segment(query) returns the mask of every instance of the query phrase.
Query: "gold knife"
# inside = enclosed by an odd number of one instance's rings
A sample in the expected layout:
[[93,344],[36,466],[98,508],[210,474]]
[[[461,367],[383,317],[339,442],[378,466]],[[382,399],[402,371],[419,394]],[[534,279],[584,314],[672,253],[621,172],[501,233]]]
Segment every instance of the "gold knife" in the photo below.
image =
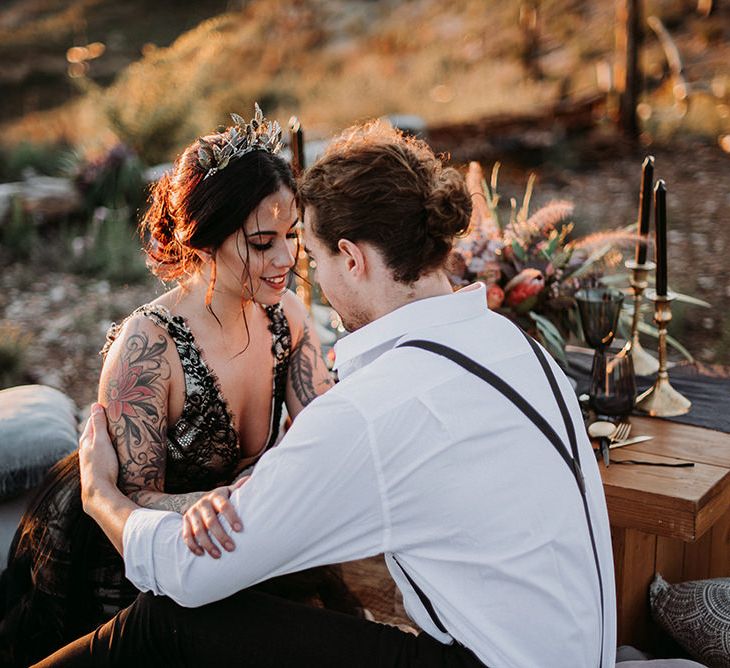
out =
[[648,436],[639,436],[612,443],[608,447],[612,449],[635,444],[651,440],[655,437],[651,436]]

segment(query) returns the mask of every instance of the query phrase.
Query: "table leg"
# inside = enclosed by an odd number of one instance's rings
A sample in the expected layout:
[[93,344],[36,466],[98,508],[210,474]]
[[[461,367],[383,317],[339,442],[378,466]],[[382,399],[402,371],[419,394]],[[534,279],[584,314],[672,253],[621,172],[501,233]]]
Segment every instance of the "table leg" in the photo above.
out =
[[618,635],[618,645],[627,644],[640,648],[646,648],[651,641],[648,596],[648,589],[655,573],[656,548],[657,536],[633,529],[619,527],[611,527],[616,580]]

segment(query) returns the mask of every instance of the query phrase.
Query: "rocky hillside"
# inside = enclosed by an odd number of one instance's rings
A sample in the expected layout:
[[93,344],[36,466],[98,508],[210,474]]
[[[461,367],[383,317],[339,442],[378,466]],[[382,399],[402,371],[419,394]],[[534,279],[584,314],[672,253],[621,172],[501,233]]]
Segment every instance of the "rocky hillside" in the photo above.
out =
[[[597,91],[612,59],[614,4],[602,1],[552,0],[519,3],[479,0],[249,0],[227,13],[219,14],[221,2],[176,2],[144,3],[144,20],[139,20],[142,2],[113,3],[109,0],[17,0],[0,11],[0,44],[36,73],[25,81],[40,97],[55,88],[75,86],[84,93],[50,111],[22,116],[3,127],[5,140],[65,141],[87,147],[121,138],[151,161],[167,156],[197,134],[226,121],[227,111],[250,109],[254,100],[260,101],[266,112],[283,119],[296,112],[312,135],[323,135],[361,118],[390,113],[417,113],[431,123],[449,123],[501,113],[532,113],[559,99],[577,98]],[[701,108],[703,117],[711,116],[709,133],[730,130],[726,104],[730,90],[730,7],[717,7],[710,17],[700,17],[691,0],[650,0],[646,12],[660,17],[680,52],[689,84],[711,100]],[[666,55],[653,33],[647,36],[643,59],[648,89],[656,89],[664,75]],[[95,41],[106,45],[103,54],[72,68],[73,80],[65,73],[71,64],[57,58],[58,47]],[[179,36],[169,47],[163,46],[171,26],[181,28],[202,14],[212,17]],[[522,6],[539,6],[534,28]],[[13,68],[6,64],[0,73],[4,88]],[[648,124],[662,116],[644,109]],[[135,50],[142,57],[120,68]],[[45,86],[32,87],[33,77],[47,79]],[[47,17],[41,9],[54,6],[58,10]]]

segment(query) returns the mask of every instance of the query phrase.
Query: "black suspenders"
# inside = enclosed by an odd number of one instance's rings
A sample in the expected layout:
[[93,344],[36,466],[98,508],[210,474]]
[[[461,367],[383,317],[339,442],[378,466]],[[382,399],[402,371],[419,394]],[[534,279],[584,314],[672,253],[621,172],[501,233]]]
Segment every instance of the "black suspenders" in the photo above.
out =
[[[601,651],[600,666],[603,662],[604,610],[603,582],[594,532],[589,511],[584,477],[582,472],[575,429],[563,396],[558,386],[557,380],[543,352],[535,341],[527,333],[522,332],[536,355],[547,378],[564,421],[570,444],[570,452],[553,428],[515,389],[495,374],[468,357],[449,347],[432,341],[422,340],[411,340],[401,343],[397,347],[410,347],[419,348],[446,357],[489,384],[513,403],[545,436],[550,442],[569,468],[574,477],[581,496],[588,529],[598,578],[601,607]],[[449,633],[438,617],[429,599],[408,574],[393,555],[394,559],[417,594],[436,627],[443,633]]]

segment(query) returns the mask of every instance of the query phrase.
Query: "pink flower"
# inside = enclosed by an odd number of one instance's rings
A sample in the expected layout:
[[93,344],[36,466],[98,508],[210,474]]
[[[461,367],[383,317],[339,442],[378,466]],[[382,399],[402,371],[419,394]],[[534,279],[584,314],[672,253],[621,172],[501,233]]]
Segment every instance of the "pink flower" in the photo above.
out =
[[137,413],[135,405],[155,396],[153,390],[143,384],[139,384],[139,380],[144,370],[140,365],[130,367],[128,362],[124,359],[116,379],[108,391],[108,403],[106,407],[107,416],[111,422],[118,422],[123,416],[136,417]]
[[532,297],[536,297],[545,287],[545,280],[543,275],[539,270],[532,268],[526,268],[511,280],[505,287],[506,298],[505,302],[507,306],[513,308],[523,305],[524,308],[529,308],[524,302]]

